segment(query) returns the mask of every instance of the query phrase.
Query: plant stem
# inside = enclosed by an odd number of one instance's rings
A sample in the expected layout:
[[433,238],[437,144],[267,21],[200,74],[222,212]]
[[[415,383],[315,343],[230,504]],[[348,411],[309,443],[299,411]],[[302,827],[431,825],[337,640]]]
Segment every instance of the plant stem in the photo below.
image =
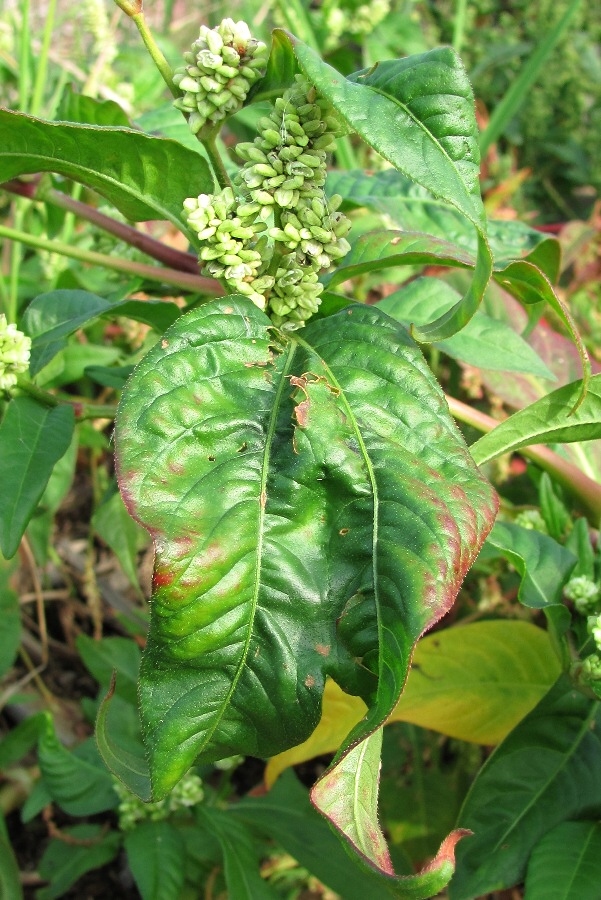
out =
[[115,418],[117,408],[116,404],[97,404],[66,396],[57,396],[37,386],[26,377],[19,375],[17,379],[17,387],[45,406],[56,407],[62,404],[72,405],[77,420],[97,418]]
[[465,30],[467,5],[467,0],[456,0],[456,5],[454,17],[454,21],[452,45],[456,52],[460,53],[462,47]]
[[40,200],[71,212],[76,216],[91,223],[140,250],[152,258],[176,270],[199,274],[197,259],[193,254],[176,250],[129,225],[119,222],[100,212],[95,208],[52,188],[43,187],[38,192],[31,182],[25,183],[16,179],[0,185],[0,188],[12,193],[32,199]]
[[[575,465],[543,445],[532,445],[532,446],[520,448],[519,453],[528,458],[550,474],[561,484],[573,493],[590,513],[592,523],[596,527],[601,517],[601,484],[588,477]],[[469,406],[446,394],[446,399],[451,413],[456,419],[472,426],[484,433],[488,433],[498,426],[498,422],[486,414]]]
[[31,81],[30,74],[31,51],[30,34],[30,0],[22,0],[21,28],[19,46],[19,78],[18,82],[19,92],[19,108],[21,112],[27,113],[29,109],[29,94]]
[[44,90],[47,84],[48,59],[53,33],[54,22],[57,4],[57,0],[49,0],[47,9],[41,49],[36,61],[36,74],[32,99],[30,109],[31,114],[35,116],[39,116],[42,106]]
[[208,156],[216,179],[221,189],[232,186],[232,184],[221,157],[216,146],[216,139],[219,128],[212,127],[206,134],[199,138]]
[[187,290],[216,295],[221,295],[225,292],[216,280],[185,272],[180,272],[170,268],[159,267],[89,251],[57,241],[51,241],[14,229],[0,225],[0,236],[39,249],[73,258],[85,263],[144,278],[155,282],[170,284]]
[[143,11],[140,11],[131,17],[135,23],[147,49],[162,77],[174,98],[180,97],[182,93],[173,81],[173,71],[162,52],[158,46],[146,22]]

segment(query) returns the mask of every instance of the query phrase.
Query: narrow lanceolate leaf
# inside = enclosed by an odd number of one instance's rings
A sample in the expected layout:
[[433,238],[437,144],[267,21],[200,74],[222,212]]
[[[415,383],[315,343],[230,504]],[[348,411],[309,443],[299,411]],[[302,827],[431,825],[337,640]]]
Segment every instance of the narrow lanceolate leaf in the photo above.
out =
[[[134,372],[117,415],[116,438],[119,483],[127,506],[154,537],[156,554],[151,628],[141,671],[142,720],[155,796],[163,796],[195,760],[213,760],[236,753],[268,757],[305,740],[318,724],[325,676],[329,674],[348,692],[362,695],[371,710],[353,733],[340,758],[379,728],[394,707],[404,683],[413,646],[421,633],[448,609],[495,516],[495,494],[478,473],[448,413],[442,393],[406,330],[376,309],[354,305],[294,333],[278,334],[264,314],[243,298],[231,297],[205,305],[180,319]],[[337,764],[327,775],[331,787],[338,782]]]
[[475,261],[468,251],[448,242],[428,235],[388,230],[370,232],[358,238],[341,264],[325,279],[329,289],[347,280],[370,271],[401,265],[442,265],[465,268],[474,267]]
[[185,198],[191,195],[212,191],[214,187],[206,160],[174,141],[153,137],[131,129],[48,122],[8,110],[0,110],[0,182],[26,174],[53,172],[75,180],[98,192],[116,206],[130,220],[168,219],[183,231],[182,205]]
[[526,876],[524,897],[528,900],[535,900],[543,897],[547,900],[569,900],[574,897],[580,900],[597,900],[601,878],[601,822],[589,821],[564,821],[546,834],[534,849],[529,862]]
[[5,474],[10,472],[10,477],[4,477],[0,482],[0,550],[7,559],[15,554],[28,523],[44,491],[55,464],[68,449],[74,430],[74,413],[71,406],[46,407],[25,396],[20,396],[10,402],[0,426],[0,456]]
[[599,439],[601,435],[601,374],[591,377],[584,400],[578,405],[583,387],[583,381],[574,382],[553,392],[513,415],[471,446],[470,451],[476,463],[481,465],[505,453],[512,452],[524,447],[540,443],[566,443]]
[[[490,370],[515,371],[531,373],[552,380],[557,380],[534,350],[520,335],[506,324],[478,310],[468,324],[457,334],[446,340],[438,343],[439,348],[450,356],[468,364]],[[423,324],[452,307],[460,296],[450,285],[438,278],[420,277],[386,297],[377,304],[380,309],[407,326]]]
[[573,407],[574,411],[582,403],[586,395],[591,375],[591,363],[585,346],[567,306],[557,295],[551,283],[545,274],[534,264],[527,260],[520,260],[509,264],[494,274],[494,278],[506,290],[526,305],[536,304],[542,301],[546,302],[561,320],[567,330],[579,353],[583,376],[580,393]]
[[419,341],[438,341],[449,337],[463,327],[478,308],[492,271],[492,255],[486,237],[486,221],[479,190],[478,178],[480,157],[477,140],[478,133],[472,89],[460,59],[451,48],[439,48],[424,54],[384,62],[346,78],[324,62],[311,48],[284,32],[276,29],[273,41],[290,43],[302,70],[350,127],[398,170],[428,190],[433,196],[449,203],[471,222],[477,233],[477,256],[473,279],[467,293],[453,309],[428,326],[414,330]]
[[[531,852],[545,834],[562,821],[597,814],[601,803],[601,704],[587,697],[562,678],[541,702],[491,755],[472,786],[459,817],[459,824],[474,831],[474,836],[459,846],[456,872],[450,887],[450,900],[467,900],[510,887],[523,880]],[[577,892],[566,897],[581,897]]]

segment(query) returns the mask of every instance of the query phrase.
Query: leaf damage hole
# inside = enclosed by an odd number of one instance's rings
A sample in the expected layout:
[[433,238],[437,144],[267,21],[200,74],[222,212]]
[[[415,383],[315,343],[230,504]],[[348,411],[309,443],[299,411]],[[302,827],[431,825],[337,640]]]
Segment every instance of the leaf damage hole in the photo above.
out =
[[311,675],[307,675],[304,682],[306,688],[313,688],[315,685],[315,678]]
[[165,349],[168,347],[169,347],[169,341],[164,339],[161,342],[161,346],[164,350]]
[[346,528],[341,528],[339,531],[339,535],[342,536],[346,536],[349,532],[349,528],[345,527]]

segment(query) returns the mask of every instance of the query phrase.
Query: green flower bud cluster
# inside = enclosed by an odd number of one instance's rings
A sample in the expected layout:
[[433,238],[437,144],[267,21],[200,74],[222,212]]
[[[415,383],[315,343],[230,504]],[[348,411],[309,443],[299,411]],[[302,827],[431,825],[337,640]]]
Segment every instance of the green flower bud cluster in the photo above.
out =
[[601,657],[597,654],[592,654],[583,660],[581,671],[581,679],[586,682],[592,682],[601,681]]
[[29,364],[31,345],[31,339],[22,332],[18,330],[14,324],[8,324],[5,315],[0,314],[0,390],[10,390],[17,383],[17,375],[26,371]]
[[517,515],[514,521],[515,524],[529,530],[535,530],[544,534],[548,534],[547,526],[540,512],[536,509],[527,509],[529,510],[524,510]]
[[199,37],[193,44],[190,51],[184,53],[185,66],[175,70],[173,81],[183,92],[183,96],[175,101],[174,106],[189,115],[188,121],[191,130],[195,135],[206,123],[217,124],[241,108],[252,84],[264,75],[267,63],[268,49],[263,42],[253,39],[246,23],[226,18],[214,30],[201,25]]
[[326,48],[329,49],[338,44],[342,34],[365,35],[372,33],[388,14],[391,8],[390,0],[372,0],[371,4],[362,4],[353,10],[343,10],[337,5],[331,6],[324,18],[328,36],[326,40]]
[[245,161],[233,188],[240,193],[237,198],[230,187],[215,195],[204,195],[186,200],[184,206],[189,223],[203,243],[199,256],[205,273],[224,280],[231,289],[247,296],[260,308],[269,310],[276,325],[299,328],[318,308],[323,287],[319,282],[319,272],[344,256],[351,247],[346,239],[351,223],[338,209],[342,200],[338,195],[327,200],[324,191],[327,151],[332,149],[339,123],[332,115],[328,104],[318,99],[316,91],[303,76],[296,76],[294,84],[276,101],[270,115],[259,120],[255,142],[239,144],[235,151]]
[[564,589],[564,594],[566,598],[573,601],[576,609],[580,614],[585,615],[594,612],[597,606],[601,592],[600,586],[585,576],[577,576],[569,580]]
[[146,803],[141,800],[124,786],[121,782],[114,780],[113,787],[120,800],[118,808],[119,828],[123,831],[131,830],[141,821],[159,821],[167,819],[171,814],[180,812],[196,805],[204,799],[204,791],[201,779],[194,773],[188,772],[173,789],[165,799],[156,802]]
[[592,637],[598,649],[601,651],[601,615],[588,616],[587,626],[587,630]]
[[223,279],[232,290],[247,295],[261,310],[266,308],[265,292],[274,285],[274,277],[263,274],[268,261],[264,258],[267,247],[267,237],[258,237],[267,227],[264,221],[256,221],[257,205],[241,203],[235,196],[232,188],[226,188],[217,195],[200,194],[197,198],[188,198],[183,204],[190,225],[204,244],[199,253],[199,260],[203,267],[203,272],[215,278]]

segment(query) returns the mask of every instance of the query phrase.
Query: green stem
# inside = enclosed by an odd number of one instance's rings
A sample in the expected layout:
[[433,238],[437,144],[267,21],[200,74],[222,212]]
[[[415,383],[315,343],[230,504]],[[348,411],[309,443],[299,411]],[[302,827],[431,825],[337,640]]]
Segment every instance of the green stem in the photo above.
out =
[[50,241],[25,232],[0,225],[0,236],[34,248],[60,254],[96,266],[100,266],[131,275],[139,276],[158,283],[166,283],[188,290],[216,295],[222,295],[224,291],[216,280],[183,272],[179,272],[173,269],[159,267],[81,249],[75,246],[56,241]]
[[44,91],[47,84],[48,58],[52,40],[55,15],[57,4],[57,0],[50,0],[47,7],[43,39],[39,55],[36,61],[36,74],[30,111],[33,116],[39,116],[42,106]]
[[219,129],[214,126],[199,138],[208,156],[216,179],[221,189],[232,186],[230,178],[225,168],[225,166],[216,146],[216,139]]
[[19,46],[19,108],[21,112],[27,113],[29,108],[29,94],[31,81],[30,74],[31,53],[30,30],[30,0],[22,0],[22,7],[21,28]]
[[[6,314],[8,323],[15,323],[17,319],[18,307],[18,296],[21,266],[23,251],[21,244],[13,243],[10,249],[10,265],[9,294]],[[24,209],[21,201],[17,201],[14,205],[14,210],[13,221],[16,226],[16,230],[20,229],[23,223],[24,215]]]
[[[591,522],[596,527],[601,517],[601,484],[588,477],[575,465],[543,445],[535,445],[519,449],[520,454],[528,458],[555,478],[561,484],[574,494],[591,515]],[[483,433],[488,433],[498,426],[498,422],[491,417],[446,394],[446,399],[451,413],[456,419],[470,425]]]
[[454,23],[452,45],[456,52],[460,53],[463,43],[466,22],[467,0],[456,0],[456,7],[454,17]]
[[43,405],[53,407],[66,403],[73,406],[77,420],[96,418],[115,418],[117,408],[116,404],[98,404],[90,403],[84,400],[74,399],[70,397],[58,397],[53,394],[38,387],[27,378],[23,376],[17,376],[17,387]]
[[167,266],[176,270],[198,274],[198,263],[195,255],[175,249],[125,223],[120,222],[104,214],[94,207],[48,186],[47,182],[43,180],[38,187],[32,182],[25,183],[15,179],[0,185],[0,189],[33,200],[39,200],[68,211],[78,218],[89,222],[106,232],[111,234]]
[[141,11],[131,16],[135,23],[147,49],[162,77],[174,98],[180,97],[182,93],[173,81],[173,71],[162,52],[158,46],[146,22],[143,12]]

